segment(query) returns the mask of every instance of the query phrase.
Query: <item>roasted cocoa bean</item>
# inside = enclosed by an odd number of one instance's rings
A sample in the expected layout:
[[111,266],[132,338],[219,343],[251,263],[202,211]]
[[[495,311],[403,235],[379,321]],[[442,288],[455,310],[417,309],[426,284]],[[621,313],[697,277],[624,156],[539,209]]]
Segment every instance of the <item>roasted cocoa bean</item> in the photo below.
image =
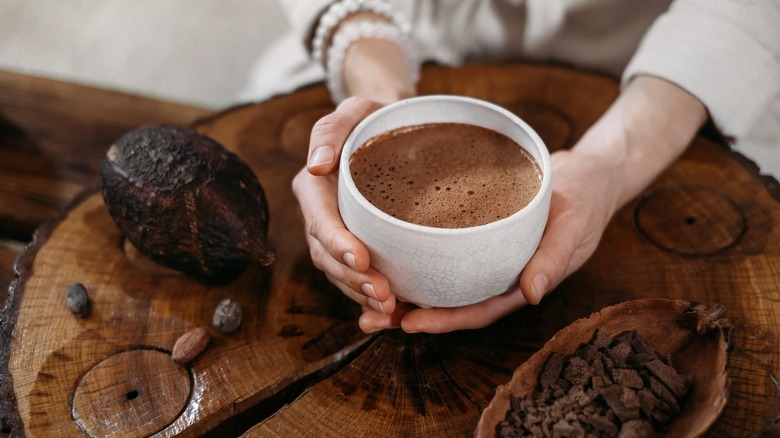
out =
[[240,304],[229,298],[220,301],[214,313],[212,322],[215,329],[221,333],[226,334],[233,332],[240,326],[242,319],[242,310]]
[[88,317],[91,313],[92,308],[90,299],[88,295],[86,287],[80,283],[73,283],[68,287],[67,294],[67,307],[76,317],[84,318]]
[[172,351],[172,360],[179,364],[184,364],[188,363],[197,357],[200,353],[204,351],[210,341],[211,336],[208,330],[204,327],[198,327],[183,334],[176,342]]

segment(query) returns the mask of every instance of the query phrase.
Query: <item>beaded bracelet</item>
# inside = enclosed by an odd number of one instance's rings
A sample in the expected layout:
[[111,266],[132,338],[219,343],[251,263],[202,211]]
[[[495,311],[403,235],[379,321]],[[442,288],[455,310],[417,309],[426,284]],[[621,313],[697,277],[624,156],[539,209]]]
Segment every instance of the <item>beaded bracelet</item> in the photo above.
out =
[[352,14],[363,11],[373,13],[385,17],[407,34],[409,33],[409,27],[398,12],[393,9],[388,3],[380,0],[341,0],[333,3],[321,17],[316,28],[312,42],[312,55],[314,59],[323,64],[326,62],[326,42],[335,28],[343,19]]
[[390,23],[370,20],[365,20],[345,24],[334,36],[327,55],[327,85],[333,101],[338,104],[348,97],[344,86],[342,75],[342,68],[346,52],[350,45],[360,38],[377,38],[389,40],[398,44],[405,54],[405,60],[412,82],[416,83],[419,79],[420,62],[410,40],[402,30]]

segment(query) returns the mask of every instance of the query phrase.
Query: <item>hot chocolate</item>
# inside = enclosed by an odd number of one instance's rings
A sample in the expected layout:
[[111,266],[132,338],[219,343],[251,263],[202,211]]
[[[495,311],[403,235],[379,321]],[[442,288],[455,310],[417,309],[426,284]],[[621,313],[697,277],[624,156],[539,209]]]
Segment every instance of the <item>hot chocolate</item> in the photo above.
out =
[[350,170],[358,190],[377,208],[397,218],[411,223],[440,228],[462,228],[482,225],[508,217],[526,206],[536,195],[541,185],[542,177],[541,170],[532,156],[515,141],[499,133],[479,126],[457,123],[430,123],[396,129],[370,139],[354,152],[350,159]]

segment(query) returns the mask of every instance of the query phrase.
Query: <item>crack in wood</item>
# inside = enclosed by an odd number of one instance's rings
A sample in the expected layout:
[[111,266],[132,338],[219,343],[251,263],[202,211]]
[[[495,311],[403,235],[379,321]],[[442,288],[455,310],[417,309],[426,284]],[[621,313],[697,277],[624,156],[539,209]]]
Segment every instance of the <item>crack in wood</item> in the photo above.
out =
[[[227,436],[240,436],[253,427],[262,423],[280,411],[286,406],[293,403],[315,385],[325,381],[335,374],[348,366],[375,342],[377,336],[370,338],[352,351],[338,358],[330,364],[293,382],[284,388],[280,389],[273,395],[238,413],[234,413],[231,417],[203,434],[201,438],[219,438]],[[233,402],[233,412],[237,411]]]

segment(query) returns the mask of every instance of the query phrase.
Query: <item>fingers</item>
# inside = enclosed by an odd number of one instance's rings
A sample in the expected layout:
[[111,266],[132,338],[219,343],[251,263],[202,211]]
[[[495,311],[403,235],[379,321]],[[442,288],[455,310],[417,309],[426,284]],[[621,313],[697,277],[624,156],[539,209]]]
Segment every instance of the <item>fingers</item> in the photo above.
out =
[[367,332],[399,325],[404,309],[397,308],[395,298],[391,293],[386,278],[371,268],[368,251],[362,243],[346,229],[338,212],[337,181],[333,174],[338,168],[339,157],[345,141],[354,127],[368,115],[381,106],[365,98],[353,97],[342,102],[335,111],[319,120],[312,129],[307,167],[296,176],[293,182],[293,190],[299,202],[306,226],[307,237],[313,262],[317,268],[325,272],[330,281],[347,296],[363,306],[364,313],[361,319],[361,329]]
[[390,292],[389,285],[387,279],[373,268],[369,268],[364,272],[357,271],[348,266],[333,259],[316,239],[309,235],[308,242],[313,262],[318,269],[326,273],[331,281],[352,299],[362,305],[370,305],[372,301],[376,302],[372,307],[383,313],[392,313],[395,307],[395,298]]
[[539,245],[535,253],[524,269],[520,283],[526,299],[530,304],[538,304],[551,287],[552,284],[557,284],[563,277],[568,268],[569,260],[576,247],[575,234],[573,230],[565,228],[565,220],[559,214],[558,202],[562,202],[562,198],[553,194],[554,199],[551,203],[551,209],[547,225]]
[[374,311],[370,308],[364,308],[363,313],[359,320],[359,325],[362,331],[369,333],[380,330],[401,327],[402,320],[407,313],[417,307],[404,302],[397,301],[394,310],[389,314],[385,314]]
[[293,180],[293,191],[298,199],[305,224],[307,238],[310,236],[317,240],[332,258],[360,272],[365,272],[368,268],[370,263],[368,250],[354,235],[347,230],[338,212],[337,183],[336,177],[332,175],[320,177],[312,175],[303,169]]
[[520,286],[527,301],[531,304],[538,304],[547,292],[580,267],[593,252],[598,244],[604,225],[593,226],[593,220],[587,219],[586,208],[579,206],[564,196],[553,193],[553,197],[548,222],[539,246],[531,259],[524,269],[520,279]]
[[[372,292],[364,287],[356,290],[348,284],[342,281],[336,276],[326,273],[328,280],[350,299],[361,305],[365,312],[369,310],[378,315],[386,316],[390,314],[396,310],[396,303],[395,299],[392,295],[386,300],[380,301],[372,297]],[[370,280],[361,284],[363,285],[371,285]]]
[[367,99],[359,97],[351,97],[340,104],[334,112],[322,118],[315,123],[311,133],[307,166],[308,171],[313,175],[327,175],[335,172],[338,167],[338,158],[344,143],[354,127],[369,114],[378,109],[380,105]]
[[415,333],[422,332],[434,334],[445,333],[458,330],[483,328],[504,317],[527,304],[525,297],[520,289],[516,288],[503,294],[493,297],[481,302],[463,307],[449,308],[413,309],[404,315],[401,322],[401,328],[408,333]]
[[479,303],[455,308],[436,308],[424,309],[405,302],[397,302],[393,312],[389,314],[378,313],[371,308],[364,308],[364,313],[360,316],[359,324],[362,330],[367,333],[379,330],[401,327],[406,333],[427,333],[436,334],[468,329],[476,329],[485,327],[528,304],[519,287],[512,290]]
[[366,116],[380,106],[366,99],[352,98],[345,101],[331,114],[319,120],[312,131],[307,169],[300,171],[293,181],[293,190],[299,202],[306,227],[306,236],[315,266],[326,273],[330,281],[352,300],[381,314],[395,311],[395,299],[390,292],[386,278],[369,267],[370,262],[367,248],[347,230],[338,212],[337,179],[333,174],[338,166],[338,156],[349,133]]
[[367,248],[353,235],[345,227],[338,213],[336,187],[336,177],[332,175],[320,177],[309,174],[306,170],[301,170],[293,182],[293,190],[299,201],[306,228],[306,237],[310,250],[312,260],[316,267],[327,274],[332,283],[353,300],[365,306],[370,306],[380,312],[392,313],[395,307],[395,299],[391,294],[387,279],[369,266],[369,254]]

